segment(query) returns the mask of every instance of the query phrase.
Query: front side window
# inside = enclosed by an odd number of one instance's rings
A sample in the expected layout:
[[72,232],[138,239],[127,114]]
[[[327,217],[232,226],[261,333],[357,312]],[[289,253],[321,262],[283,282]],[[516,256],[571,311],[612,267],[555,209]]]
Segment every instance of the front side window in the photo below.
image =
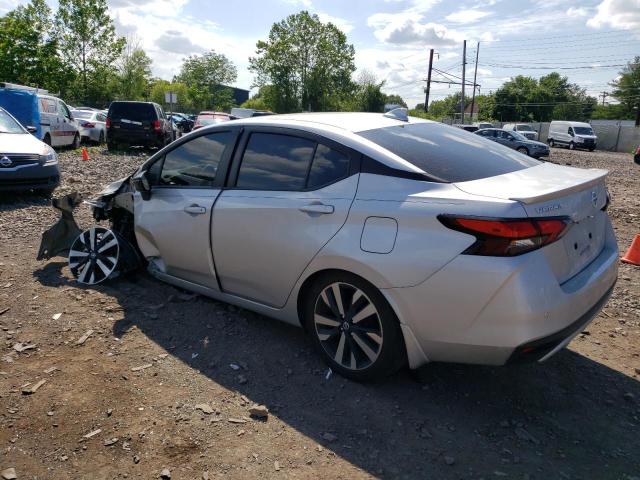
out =
[[523,156],[514,151],[496,143],[490,144],[475,136],[456,128],[434,122],[420,122],[362,131],[358,134],[416,166],[427,174],[425,180],[440,182],[463,182],[505,174],[539,165],[538,161]]
[[304,190],[306,182],[307,174],[316,146],[314,141],[289,135],[265,133],[252,133],[249,139],[243,157],[236,186],[241,189],[258,190],[274,190],[289,191]]
[[209,187],[213,185],[219,165],[225,150],[234,136],[232,132],[218,132],[207,135],[199,136],[166,153],[158,184],[162,186]]

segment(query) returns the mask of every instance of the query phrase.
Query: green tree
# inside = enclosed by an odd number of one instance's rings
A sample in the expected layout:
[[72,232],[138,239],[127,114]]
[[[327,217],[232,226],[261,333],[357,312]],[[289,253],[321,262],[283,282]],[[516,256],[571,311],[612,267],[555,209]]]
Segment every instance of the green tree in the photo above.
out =
[[627,114],[631,114],[635,113],[635,126],[640,126],[640,56],[636,56],[633,61],[628,63],[619,73],[619,77],[609,84],[613,87],[612,96],[618,100],[624,108]]
[[201,110],[210,109],[221,110],[228,109],[233,103],[233,97],[230,89],[223,85],[235,82],[237,75],[237,70],[234,64],[224,55],[212,50],[202,55],[192,55],[183,60],[180,74],[174,80],[188,86],[188,94],[194,107]]
[[29,4],[18,7],[0,18],[0,77],[4,81],[34,86],[57,92],[61,91],[69,80],[69,73],[65,68],[58,54],[56,39],[49,34],[52,21],[51,16],[51,11],[44,0],[32,0]]
[[355,70],[354,58],[355,52],[353,45],[347,43],[346,35],[332,23],[323,24],[317,15],[311,15],[306,11],[302,11],[272,25],[267,41],[257,41],[256,56],[249,59],[250,63],[249,69],[256,74],[254,86],[273,85],[276,96],[275,110],[282,113],[310,109],[315,111],[337,110],[353,90],[351,75]]
[[118,86],[118,97],[125,100],[140,100],[148,98],[151,78],[151,66],[152,62],[137,40],[131,37],[127,39],[127,43],[117,64]]
[[108,14],[107,0],[59,0],[59,7],[56,17],[57,35],[60,52],[65,61],[76,73],[81,96],[77,96],[75,100],[82,100],[87,103],[100,103],[107,95],[101,86],[113,80],[112,78],[105,79],[103,75],[111,73],[110,66],[119,58],[125,43],[125,39],[116,35],[113,21]]
[[621,104],[609,104],[607,105],[596,105],[593,111],[591,118],[594,119],[627,120],[634,119],[633,112],[629,111],[625,105]]
[[160,79],[155,79],[151,81],[150,87],[149,100],[156,103],[163,105],[167,108],[168,106],[165,102],[165,93],[172,92],[177,95],[177,102],[174,106],[174,111],[189,112],[194,112],[198,109],[191,102],[191,98],[189,94],[189,89],[185,84],[178,82],[171,82]]
[[407,108],[407,105],[400,95],[396,94],[392,94],[388,95],[385,95],[385,104],[392,104],[399,105],[402,107]]
[[271,85],[265,85],[260,87],[258,93],[249,99],[241,105],[244,108],[250,108],[260,110],[274,111],[276,102],[276,93],[274,87]]

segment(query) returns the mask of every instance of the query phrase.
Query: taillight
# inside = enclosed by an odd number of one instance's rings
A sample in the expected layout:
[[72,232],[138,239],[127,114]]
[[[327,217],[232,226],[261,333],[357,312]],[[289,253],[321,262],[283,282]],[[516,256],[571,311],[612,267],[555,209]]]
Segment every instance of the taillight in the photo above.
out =
[[461,217],[449,215],[439,215],[439,219],[446,227],[475,236],[476,242],[464,251],[463,254],[489,256],[514,256],[523,254],[540,248],[556,241],[565,233],[570,223],[569,219],[565,217],[526,219],[492,219],[472,217]]
[[636,155],[640,155],[640,146],[637,147],[639,148],[637,148],[635,153]]
[[153,127],[156,132],[162,131],[161,130],[161,124],[160,120],[157,120],[153,121]]
[[106,128],[109,128],[111,125],[111,121],[110,117],[107,117],[106,120]]
[[82,123],[81,121],[81,126],[85,128],[94,128],[95,126],[95,124],[90,122],[83,121]]

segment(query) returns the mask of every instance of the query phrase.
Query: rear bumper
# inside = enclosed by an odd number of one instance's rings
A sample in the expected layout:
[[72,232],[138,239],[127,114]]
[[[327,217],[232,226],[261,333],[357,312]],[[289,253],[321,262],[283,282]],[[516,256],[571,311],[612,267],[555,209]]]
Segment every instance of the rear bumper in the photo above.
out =
[[165,139],[164,132],[159,132],[143,131],[128,129],[126,130],[111,128],[107,132],[107,137],[110,142],[132,145],[156,146],[161,144]]
[[416,367],[428,361],[438,361],[498,365],[513,361],[522,348],[532,345],[546,347],[546,351],[539,350],[533,360],[545,359],[563,346],[591,321],[604,305],[617,278],[618,252],[613,229],[608,221],[605,244],[599,255],[581,271],[563,284],[559,283],[541,249],[519,257],[503,258],[460,255],[426,281],[413,287],[384,289],[383,292],[395,310],[405,330],[409,329],[415,340],[412,347],[407,341],[411,366]]
[[9,172],[0,170],[0,191],[17,191],[35,189],[52,189],[58,186],[60,182],[60,173],[57,165],[49,166],[36,166],[24,168],[13,172]]

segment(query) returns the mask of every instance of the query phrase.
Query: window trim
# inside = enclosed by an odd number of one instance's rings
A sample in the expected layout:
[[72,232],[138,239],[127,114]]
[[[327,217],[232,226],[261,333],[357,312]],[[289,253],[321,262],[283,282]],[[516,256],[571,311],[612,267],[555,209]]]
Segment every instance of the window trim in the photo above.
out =
[[[316,191],[336,183],[350,177],[355,174],[360,172],[361,157],[360,153],[340,143],[318,134],[305,130],[287,127],[269,126],[248,126],[243,129],[241,138],[237,146],[233,159],[231,167],[229,170],[225,190],[249,191],[258,192],[262,191],[267,192],[286,192],[295,193]],[[242,161],[250,138],[252,133],[262,133],[291,136],[312,141],[316,143],[312,159],[308,166],[303,189],[289,190],[265,189],[250,189],[237,187],[237,182]],[[344,176],[322,185],[311,188],[308,187],[309,177],[318,144],[321,144],[346,156],[349,161],[349,167],[348,171]]]
[[180,185],[151,185],[151,190],[158,189],[196,189],[201,190],[224,189],[225,180],[228,174],[229,167],[241,133],[242,129],[235,126],[227,126],[205,131],[201,131],[196,134],[184,136],[173,142],[168,146],[158,152],[140,167],[140,171],[148,172],[156,162],[160,162],[160,174],[162,171],[166,155],[188,142],[195,140],[200,137],[218,133],[231,133],[232,137],[220,160],[213,185],[202,186]]

